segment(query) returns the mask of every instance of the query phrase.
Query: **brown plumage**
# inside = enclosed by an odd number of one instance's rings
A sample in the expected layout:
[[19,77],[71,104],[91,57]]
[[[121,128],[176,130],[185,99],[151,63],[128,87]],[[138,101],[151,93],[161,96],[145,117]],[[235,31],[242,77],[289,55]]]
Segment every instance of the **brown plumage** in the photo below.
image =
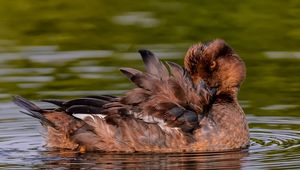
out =
[[245,148],[249,143],[249,136],[248,127],[243,111],[237,102],[237,94],[240,86],[245,77],[245,64],[223,40],[216,40],[208,44],[198,44],[191,47],[186,54],[184,62],[185,68],[171,62],[163,63],[156,58],[152,52],[145,50],[139,51],[145,64],[146,73],[132,68],[120,68],[121,72],[137,86],[121,97],[105,95],[101,96],[90,96],[69,101],[53,100],[42,100],[59,106],[55,109],[42,109],[18,95],[14,97],[14,102],[28,111],[24,113],[40,120],[47,133],[47,147],[62,148],[82,151],[88,151],[157,152],[208,151],[221,151]]

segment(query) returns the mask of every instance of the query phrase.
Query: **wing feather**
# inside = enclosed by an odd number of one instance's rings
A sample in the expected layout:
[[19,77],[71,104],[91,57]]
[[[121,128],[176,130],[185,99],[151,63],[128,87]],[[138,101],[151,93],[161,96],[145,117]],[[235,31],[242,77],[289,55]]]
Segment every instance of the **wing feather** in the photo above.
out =
[[139,51],[140,55],[141,55],[146,68],[147,73],[151,74],[162,79],[164,79],[168,78],[168,71],[164,64],[161,62],[159,60],[151,51],[142,49],[140,50]]
[[120,102],[129,106],[130,109],[139,111],[143,116],[147,117],[152,116],[161,119],[166,122],[168,126],[174,127],[180,127],[183,131],[190,132],[199,126],[199,122],[207,107],[209,106],[214,94],[206,85],[204,81],[199,82],[196,86],[192,81],[191,77],[184,68],[172,62],[167,62],[170,71],[166,68],[164,64],[156,58],[152,52],[145,50],[140,51],[140,52],[146,67],[146,71],[145,73],[131,69],[127,69],[122,71],[138,88],[129,91],[125,96],[121,97]]
[[207,107],[209,107],[214,94],[213,90],[209,89],[206,85],[204,81],[200,81],[199,84],[193,84],[191,77],[185,69],[179,65],[172,62],[162,63],[151,51],[145,50],[139,50],[146,68],[146,73],[132,68],[121,68],[120,70],[130,81],[134,83],[137,87],[127,92],[124,96],[120,97],[109,96],[105,95],[101,96],[95,96],[77,99],[64,102],[53,100],[43,100],[47,102],[53,103],[65,109],[66,112],[70,114],[97,114],[106,115],[105,118],[108,122],[117,125],[120,119],[126,119],[129,117],[143,120],[148,123],[159,123],[164,122],[162,126],[175,127],[179,128],[185,132],[190,132],[199,127],[199,122],[205,113]]

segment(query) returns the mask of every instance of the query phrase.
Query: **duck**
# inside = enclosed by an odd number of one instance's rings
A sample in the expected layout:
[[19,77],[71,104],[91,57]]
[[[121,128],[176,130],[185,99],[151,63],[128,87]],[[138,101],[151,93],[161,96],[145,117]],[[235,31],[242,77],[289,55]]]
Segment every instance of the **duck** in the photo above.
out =
[[46,148],[61,149],[66,149],[81,152],[95,151],[104,152],[158,152],[162,153],[177,152],[218,152],[247,149],[249,145],[249,130],[245,114],[238,101],[238,92],[246,76],[246,70],[245,63],[223,39],[217,39],[210,42],[195,44],[188,49],[184,58],[184,67],[172,62],[159,60],[152,51],[143,49],[139,51],[145,66],[145,72],[132,68],[120,68],[121,72],[136,86],[121,96],[105,95],[95,95],[69,100],[47,99],[40,100],[56,106],[51,108],[42,108],[20,96],[13,96],[13,102],[24,110],[20,111],[38,120],[45,129]]

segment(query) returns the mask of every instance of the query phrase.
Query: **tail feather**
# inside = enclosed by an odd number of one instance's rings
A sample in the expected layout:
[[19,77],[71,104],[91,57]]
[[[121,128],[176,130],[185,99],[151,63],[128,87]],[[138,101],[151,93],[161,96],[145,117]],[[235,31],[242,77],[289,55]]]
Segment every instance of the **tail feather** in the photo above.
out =
[[65,101],[56,99],[43,99],[40,101],[50,103],[60,107],[64,107],[64,105]]
[[[19,111],[22,113],[30,116],[39,120],[41,124],[45,127],[46,133],[46,147],[59,148],[70,149],[74,150],[78,149],[81,145],[87,148],[90,148],[94,146],[86,146],[85,141],[94,140],[90,138],[86,139],[81,139],[79,135],[86,134],[83,136],[91,136],[95,137],[96,136],[93,131],[93,127],[88,124],[84,121],[73,116],[65,112],[65,110],[54,109],[52,110],[46,110],[39,107],[33,103],[20,96],[13,96],[13,102],[17,105],[26,110],[27,111]],[[68,104],[78,104],[79,100],[86,104],[95,104],[94,101],[99,99],[94,99],[90,100],[84,99],[77,100],[73,100]],[[81,109],[93,109],[93,106],[87,107],[84,106],[80,107],[76,105],[69,108],[77,111]],[[63,107],[66,102],[62,102],[57,100],[46,100],[47,102],[52,103],[60,105],[63,104]],[[77,108],[74,107],[77,106]]]
[[26,110],[28,112],[20,111],[20,112],[24,114],[28,115],[37,119],[41,122],[41,124],[50,126],[56,129],[58,128],[54,123],[49,120],[41,113],[44,111],[33,103],[20,96],[13,96],[13,102],[20,107]]
[[20,112],[22,113],[30,116],[35,118],[39,120],[42,125],[46,126],[50,126],[58,130],[58,127],[52,122],[43,116],[41,113],[32,111],[27,112],[21,111]]
[[37,106],[33,103],[20,96],[16,95],[17,96],[13,96],[13,102],[20,107],[28,111],[31,111],[40,112],[43,110]]

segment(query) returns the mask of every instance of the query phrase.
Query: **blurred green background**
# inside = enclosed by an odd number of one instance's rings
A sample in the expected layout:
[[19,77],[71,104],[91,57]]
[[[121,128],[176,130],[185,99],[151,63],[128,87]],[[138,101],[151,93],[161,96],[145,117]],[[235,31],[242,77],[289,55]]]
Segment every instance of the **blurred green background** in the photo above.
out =
[[266,0],[262,1],[210,0],[193,1],[157,0],[146,1],[110,0],[75,0],[71,1],[63,0],[47,0],[43,1],[33,0],[16,0],[10,1],[0,0],[0,101],[10,101],[11,94],[18,94],[34,99],[45,97],[68,98],[93,94],[119,94],[133,86],[118,72],[118,67],[125,66],[142,68],[142,64],[136,51],[140,48],[147,48],[157,53],[157,55],[165,60],[170,60],[182,63],[182,58],[189,46],[195,43],[208,41],[218,38],[224,38],[246,62],[248,77],[241,90],[239,98],[247,114],[270,116],[299,116],[300,91],[300,1],[296,0]]
[[[129,0],[0,0],[0,167],[7,169],[57,168],[74,169],[112,168],[123,169],[129,167],[164,169],[168,168],[195,169],[205,168],[216,169],[287,169],[299,169],[300,127],[299,119],[300,99],[300,0],[294,0],[190,0],[181,1],[169,0],[149,0],[143,1]],[[206,155],[190,154],[109,154],[82,154],[72,156],[66,153],[57,155],[43,146],[43,139],[36,129],[41,129],[39,122],[26,115],[19,113],[20,108],[11,102],[11,95],[18,94],[36,102],[43,98],[56,98],[67,99],[89,95],[98,95],[105,94],[120,95],[134,86],[117,70],[123,66],[144,69],[137,50],[141,48],[149,49],[162,59],[182,63],[186,50],[194,43],[210,41],[217,38],[224,38],[245,61],[247,66],[247,78],[240,91],[239,100],[247,116],[250,128],[251,145],[248,151],[244,152]]]

